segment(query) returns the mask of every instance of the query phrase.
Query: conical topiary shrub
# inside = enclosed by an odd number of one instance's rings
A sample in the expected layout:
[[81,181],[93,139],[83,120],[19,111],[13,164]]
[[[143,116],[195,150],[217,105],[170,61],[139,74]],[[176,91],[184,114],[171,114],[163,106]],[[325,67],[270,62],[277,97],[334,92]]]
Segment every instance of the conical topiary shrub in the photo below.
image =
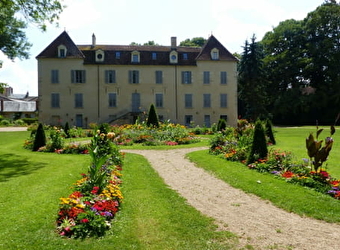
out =
[[269,142],[273,144],[274,146],[276,143],[272,129],[272,124],[270,120],[268,118],[266,121],[265,128],[265,132],[268,138],[269,138]]
[[34,140],[33,147],[32,151],[36,151],[41,147],[42,147],[46,145],[46,137],[43,126],[40,122],[39,125],[35,134],[35,138]]
[[147,126],[148,126],[151,127],[149,126],[159,127],[159,123],[157,114],[155,108],[153,104],[151,104],[149,111],[147,122]]
[[66,137],[66,138],[70,138],[69,129],[70,131],[69,124],[67,121],[64,128],[64,130]]
[[255,124],[254,134],[253,139],[253,141],[249,155],[248,154],[247,164],[253,163],[259,159],[265,159],[267,156],[268,152],[265,134],[263,126],[261,121],[257,120]]
[[226,129],[227,125],[226,121],[224,120],[226,119],[221,119],[218,121],[217,130],[218,131],[222,131]]

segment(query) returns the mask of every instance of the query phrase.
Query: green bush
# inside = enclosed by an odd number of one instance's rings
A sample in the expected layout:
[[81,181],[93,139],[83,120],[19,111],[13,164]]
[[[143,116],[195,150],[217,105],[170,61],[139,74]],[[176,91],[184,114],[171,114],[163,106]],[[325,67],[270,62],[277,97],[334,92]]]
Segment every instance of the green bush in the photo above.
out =
[[159,128],[157,127],[159,127],[159,123],[157,114],[155,108],[153,104],[150,105],[150,106],[147,122],[147,126],[149,127],[151,126]]
[[265,125],[265,132],[268,138],[268,142],[272,143],[274,146],[276,143],[276,142],[273,132],[272,128],[272,124],[270,120],[268,119],[267,118]]
[[22,120],[23,120],[25,124],[30,125],[36,123],[38,123],[38,118],[22,118]]
[[69,131],[70,129],[69,124],[67,121],[64,128],[65,136],[66,138],[70,138],[70,135]]
[[265,159],[267,156],[268,152],[266,139],[264,129],[261,121],[257,120],[255,124],[255,126],[253,140],[249,155],[247,160],[247,164],[253,163],[254,162],[260,159]]
[[41,147],[45,146],[46,144],[46,137],[44,129],[42,124],[40,122],[39,125],[35,134],[35,137],[33,145],[32,151],[36,151]]
[[218,131],[222,131],[226,129],[227,125],[226,121],[223,119],[221,119],[218,121],[217,128]]
[[2,121],[1,119],[0,125],[3,126],[9,126],[11,124],[9,120],[5,119],[3,119]]

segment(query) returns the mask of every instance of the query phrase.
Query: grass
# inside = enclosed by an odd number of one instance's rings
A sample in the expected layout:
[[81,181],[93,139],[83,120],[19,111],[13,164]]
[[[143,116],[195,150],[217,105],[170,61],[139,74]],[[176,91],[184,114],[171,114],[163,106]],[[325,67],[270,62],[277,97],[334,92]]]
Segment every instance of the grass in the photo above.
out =
[[37,250],[76,249],[232,249],[237,242],[237,238],[228,232],[218,232],[212,219],[206,217],[190,206],[174,191],[168,188],[157,174],[143,157],[133,154],[127,154],[123,174],[123,183],[122,190],[125,198],[120,211],[114,221],[113,227],[105,237],[98,239],[72,240],[59,237],[55,232],[55,220],[59,202],[59,198],[68,196],[71,191],[69,187],[80,178],[80,173],[85,172],[90,158],[86,155],[65,155],[61,154],[32,152],[22,148],[23,141],[29,136],[29,132],[1,132],[0,137],[0,212],[2,216],[0,235],[0,249],[32,249]]
[[[331,222],[340,223],[340,201],[334,199],[327,195],[322,194],[301,186],[290,184],[269,174],[263,174],[249,169],[243,164],[236,162],[229,162],[221,158],[211,155],[206,151],[197,151],[189,154],[188,157],[199,166],[236,188],[241,189],[248,193],[252,193],[262,198],[270,201],[277,206],[286,210],[297,214]],[[307,154],[305,147],[305,140],[311,131],[315,133],[315,127],[303,127],[301,128],[276,128],[277,145],[274,147],[293,152],[297,160],[301,160],[302,158],[306,158]],[[333,136],[335,140],[334,147],[331,152],[329,157],[328,168],[331,174],[339,178],[340,176],[339,162],[340,158],[339,152],[340,146],[340,131]],[[329,131],[324,131],[321,135],[319,139],[324,138],[329,135]],[[258,181],[262,182],[259,185]]]

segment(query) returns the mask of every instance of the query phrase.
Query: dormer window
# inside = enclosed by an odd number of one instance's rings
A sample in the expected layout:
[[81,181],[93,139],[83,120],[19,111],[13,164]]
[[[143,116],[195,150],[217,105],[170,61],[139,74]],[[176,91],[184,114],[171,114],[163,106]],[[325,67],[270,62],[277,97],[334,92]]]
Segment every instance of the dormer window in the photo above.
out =
[[120,51],[116,51],[115,55],[116,59],[120,59],[121,57],[121,52]]
[[219,50],[215,48],[211,50],[211,59],[214,60],[219,60]]
[[66,46],[63,45],[59,45],[58,48],[58,57],[61,58],[65,58],[67,54],[67,50]]
[[152,52],[152,60],[156,60],[157,58],[157,53],[156,52]]
[[139,63],[140,61],[140,53],[137,51],[133,51],[131,54],[131,62],[134,63]]
[[95,54],[95,58],[96,62],[102,62],[104,61],[104,57],[105,55],[103,50],[96,50]]
[[183,60],[188,60],[188,55],[189,54],[185,53],[183,55]]
[[177,64],[178,62],[178,56],[177,52],[173,50],[173,51],[170,52],[169,59],[171,64]]

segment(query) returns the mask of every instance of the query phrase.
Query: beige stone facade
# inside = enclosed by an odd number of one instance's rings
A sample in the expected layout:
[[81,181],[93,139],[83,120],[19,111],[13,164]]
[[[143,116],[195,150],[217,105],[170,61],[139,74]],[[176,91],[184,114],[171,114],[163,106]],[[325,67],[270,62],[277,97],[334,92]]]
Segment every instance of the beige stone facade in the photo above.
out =
[[67,121],[71,125],[82,127],[88,127],[90,123],[132,123],[140,116],[148,112],[150,105],[154,104],[161,120],[168,120],[185,125],[191,125],[210,126],[221,118],[225,118],[230,126],[235,126],[237,122],[237,91],[236,70],[237,60],[215,37],[211,36],[202,48],[181,47],[176,45],[176,38],[172,38],[170,46],[134,46],[112,45],[97,45],[94,35],[90,45],[75,45],[67,33],[65,31],[37,56],[38,64],[39,117],[41,123],[55,125],[64,125]]

